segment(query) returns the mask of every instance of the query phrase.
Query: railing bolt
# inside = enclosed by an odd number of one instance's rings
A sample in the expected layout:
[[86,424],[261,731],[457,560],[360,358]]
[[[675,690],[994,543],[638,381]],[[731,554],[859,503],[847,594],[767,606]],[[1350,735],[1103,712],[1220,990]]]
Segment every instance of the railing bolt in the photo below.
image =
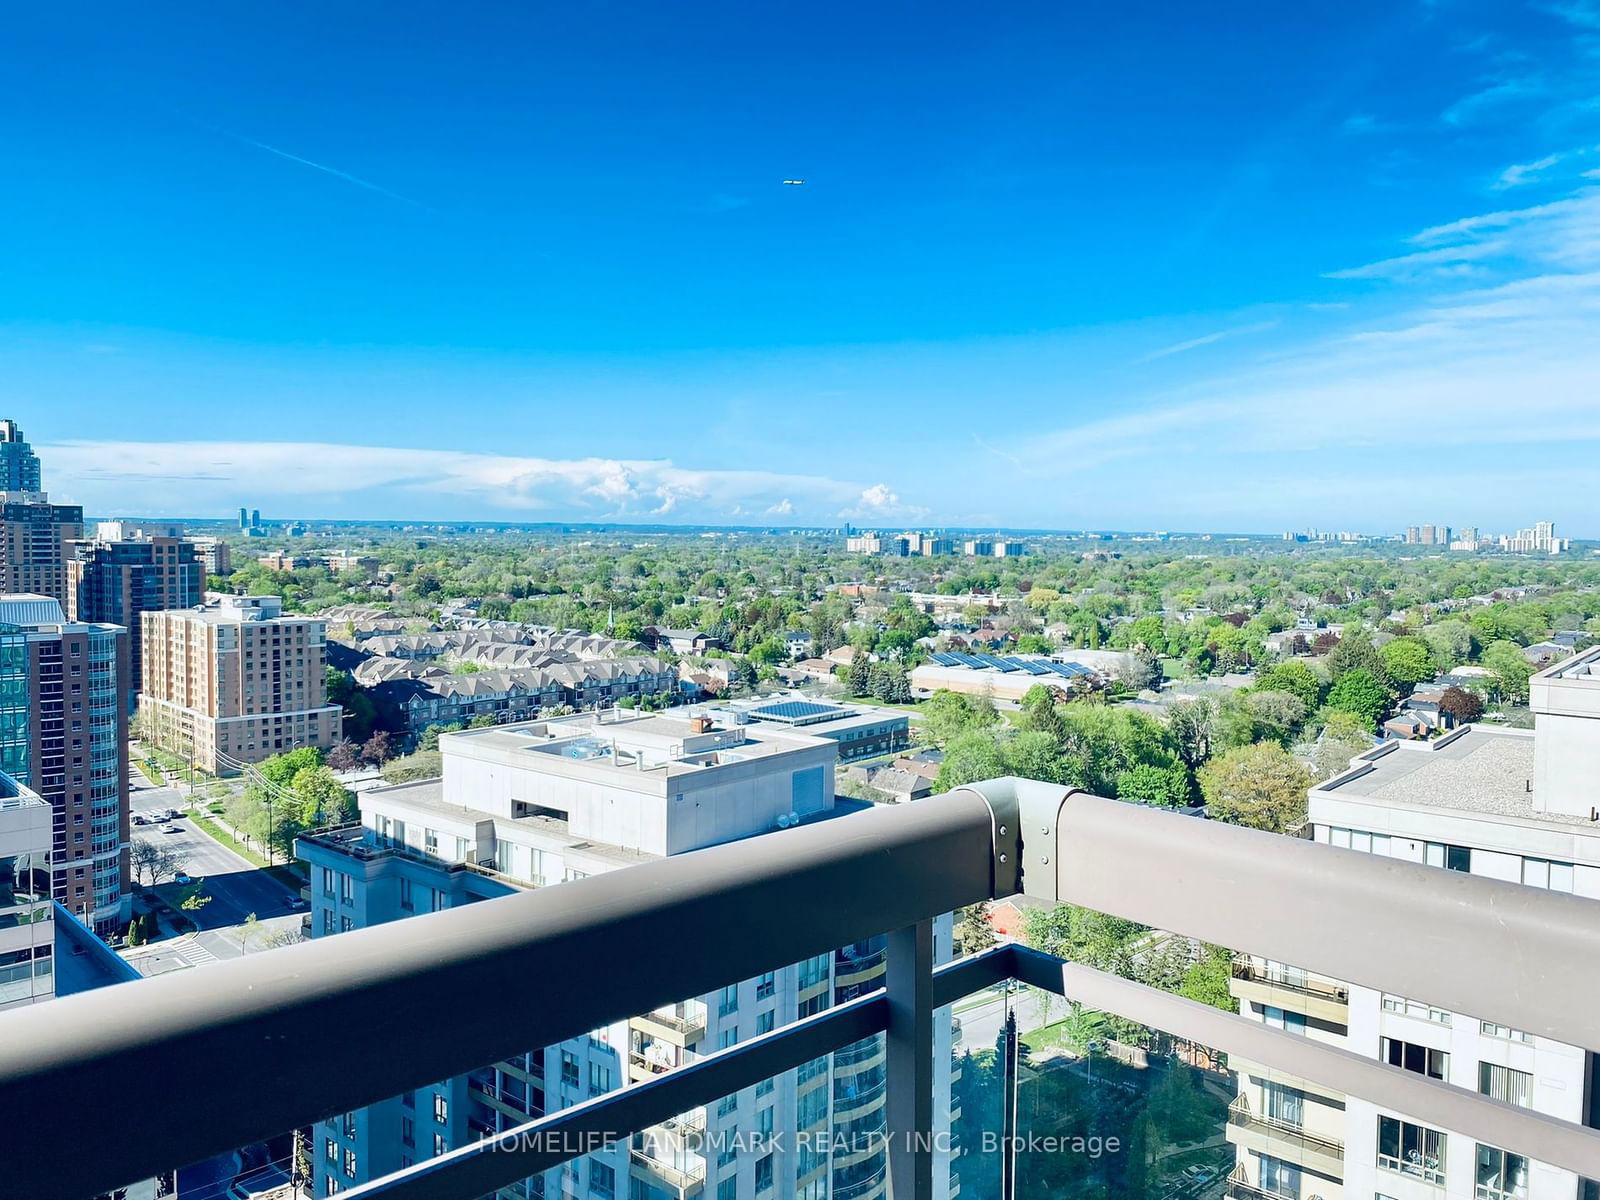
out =
[[1007,856],[1003,851],[999,856],[999,861],[1003,863],[1007,862]]
[[999,826],[998,832],[1002,836],[1006,836],[1008,831],[1006,825],[1003,824]]
[[1048,865],[1050,861],[1048,856],[1041,856],[1041,865]]

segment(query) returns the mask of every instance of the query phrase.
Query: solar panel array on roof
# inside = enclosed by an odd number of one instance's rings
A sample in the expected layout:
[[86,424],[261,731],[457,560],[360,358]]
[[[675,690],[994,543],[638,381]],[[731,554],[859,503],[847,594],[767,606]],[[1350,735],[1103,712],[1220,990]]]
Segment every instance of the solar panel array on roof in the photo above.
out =
[[989,654],[978,654],[973,656],[981,662],[983,666],[1006,672],[1015,671],[1016,667],[1006,661]]
[[1048,666],[1036,660],[1029,660],[1014,658],[1006,659],[1017,668],[1035,676],[1046,675],[1051,673]]
[[963,665],[959,656],[954,654],[941,652],[932,654],[932,659],[937,665],[946,666],[958,666]]
[[1060,663],[1052,662],[1047,665],[1057,674],[1070,678],[1089,676],[1093,674],[1091,670],[1076,663]]

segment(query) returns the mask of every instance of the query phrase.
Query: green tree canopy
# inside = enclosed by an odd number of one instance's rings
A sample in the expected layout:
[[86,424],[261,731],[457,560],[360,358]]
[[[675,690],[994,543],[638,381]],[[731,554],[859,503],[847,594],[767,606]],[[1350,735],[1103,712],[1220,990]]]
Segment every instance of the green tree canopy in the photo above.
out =
[[1268,742],[1231,749],[1205,765],[1198,776],[1211,818],[1280,833],[1304,820],[1307,808],[1307,792],[1313,782],[1310,771],[1291,754],[1275,743]]
[[1374,729],[1392,702],[1389,690],[1377,676],[1364,668],[1356,668],[1339,677],[1328,692],[1327,705],[1329,709],[1350,713],[1362,719],[1368,729]]

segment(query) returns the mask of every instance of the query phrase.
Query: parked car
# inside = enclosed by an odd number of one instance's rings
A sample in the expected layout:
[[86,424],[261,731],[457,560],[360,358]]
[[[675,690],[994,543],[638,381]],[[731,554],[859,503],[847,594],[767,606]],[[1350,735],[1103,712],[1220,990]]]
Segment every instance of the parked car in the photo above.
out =
[[164,834],[176,834],[182,832],[179,826],[170,823],[163,826],[161,830]]
[[309,910],[309,903],[304,897],[295,897],[288,901],[287,906],[288,911],[293,912],[303,912]]
[[174,877],[174,882],[179,885],[188,885],[194,882],[193,878],[186,872],[179,872]]

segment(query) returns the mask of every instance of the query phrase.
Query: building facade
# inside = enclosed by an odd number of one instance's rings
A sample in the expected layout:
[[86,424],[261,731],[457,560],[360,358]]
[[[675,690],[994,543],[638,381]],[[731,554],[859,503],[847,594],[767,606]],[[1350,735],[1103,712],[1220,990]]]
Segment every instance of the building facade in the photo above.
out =
[[24,593],[48,596],[66,608],[71,601],[67,569],[72,544],[83,538],[82,507],[51,504],[42,492],[0,492],[0,593],[15,594]]
[[183,755],[208,772],[219,774],[304,745],[327,749],[341,739],[343,710],[326,702],[326,622],[317,618],[284,615],[277,596],[233,596],[212,593],[200,608],[143,613],[143,672],[139,714],[144,735],[158,746]]
[[[1317,840],[1350,849],[1600,900],[1600,819],[1593,782],[1600,767],[1600,649],[1580,655],[1535,676],[1530,686],[1534,731],[1468,725],[1431,741],[1390,741],[1355,758],[1350,769],[1310,790],[1311,833]],[[1229,1128],[1238,1163],[1230,1187],[1236,1195],[1411,1200],[1448,1196],[1489,1200],[1593,1200],[1593,1183],[1448,1130],[1424,1127],[1376,1097],[1348,1096],[1295,1079],[1271,1078],[1238,1062],[1241,1087]],[[1510,1028],[1490,1013],[1459,1014],[1430,1003],[1429,998],[1388,995],[1360,985],[1317,977],[1288,964],[1241,958],[1235,965],[1232,989],[1242,1013],[1361,1054],[1567,1121],[1600,1128],[1600,1070],[1593,1051]]]
[[76,544],[68,565],[68,615],[72,620],[118,624],[129,631],[131,672],[126,700],[130,711],[136,711],[138,690],[142,682],[143,612],[195,607],[204,600],[204,574],[194,546],[173,532],[149,533],[133,528],[117,528],[117,523],[102,523],[101,533],[114,535]]
[[[835,744],[785,727],[745,724],[710,714],[692,717],[596,713],[442,736],[443,778],[361,793],[361,826],[304,835],[297,850],[311,870],[312,932],[316,937],[504,895],[518,889],[556,885],[847,811],[834,797]],[[885,966],[882,939],[872,939],[635,1017],[326,1122],[315,1131],[316,1196],[325,1196],[665,1071],[881,986]],[[703,1195],[735,1200],[772,1196],[874,1200],[886,1194],[883,1040],[874,1037],[508,1189],[500,1196],[651,1200]],[[935,1124],[949,1132],[950,1021],[947,1009],[936,1024],[936,1084],[945,1098]],[[951,956],[949,917],[936,925],[936,956]],[[948,1196],[949,1163],[945,1153],[936,1194]],[[684,937],[717,937],[715,930],[684,930]]]
[[0,420],[0,491],[34,493],[43,490],[40,462],[15,420]]
[[127,633],[119,626],[67,621],[58,603],[46,596],[0,596],[0,770],[52,806],[53,897],[97,932],[112,933],[128,919],[127,711],[123,703],[129,672]]

